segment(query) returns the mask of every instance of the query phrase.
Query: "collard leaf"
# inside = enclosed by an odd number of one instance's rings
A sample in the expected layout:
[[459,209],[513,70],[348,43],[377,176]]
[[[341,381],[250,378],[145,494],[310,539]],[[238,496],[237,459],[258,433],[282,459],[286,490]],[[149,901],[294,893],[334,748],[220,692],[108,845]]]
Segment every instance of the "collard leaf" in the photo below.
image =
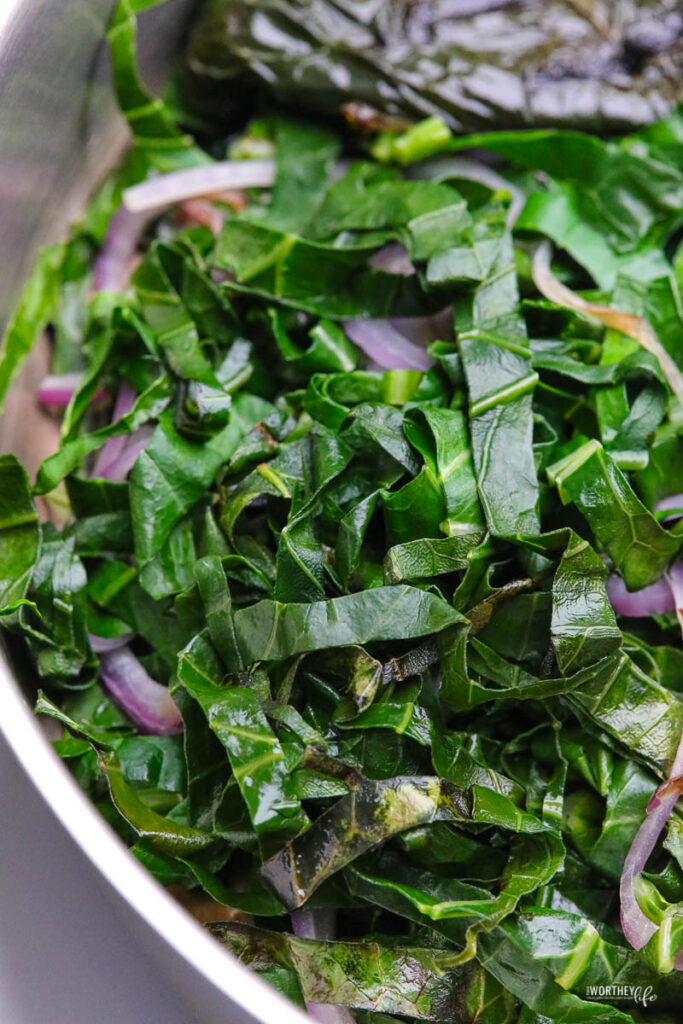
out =
[[0,459],[0,609],[3,615],[11,614],[12,610],[24,599],[38,554],[40,541],[40,529],[27,475],[18,460],[13,455],[2,455]]
[[151,249],[134,275],[133,284],[146,321],[153,332],[158,351],[163,354],[170,369],[177,375],[219,389],[219,384],[208,359],[201,346],[198,329],[187,307],[174,288],[164,267],[164,249],[158,245]]
[[365,592],[308,604],[283,604],[273,601],[263,601],[235,612],[235,628],[238,645],[246,664],[261,660],[278,660],[298,653],[383,640],[418,637],[437,632],[459,621],[462,617],[442,599],[430,593],[405,585],[381,587]]
[[332,320],[341,319],[419,315],[431,305],[423,298],[416,282],[408,283],[401,276],[366,268],[364,253],[338,249],[306,241],[292,234],[275,231],[241,221],[228,221],[224,227],[214,257],[215,266],[236,276],[236,281],[224,286],[229,290],[235,290],[280,302]]
[[408,413],[404,429],[409,439],[422,454],[426,464],[435,476],[442,489],[447,518],[441,525],[442,531],[448,535],[455,536],[481,533],[484,521],[478,497],[471,450],[469,446],[465,418],[459,410],[428,407],[422,411],[417,409]]
[[363,781],[360,786],[338,802],[300,837],[287,845],[263,866],[261,875],[289,910],[301,906],[325,879],[372,847],[405,830],[440,818],[463,820],[469,817],[470,809],[464,792],[435,778],[400,777],[379,782]]
[[[368,13],[324,3],[313,22],[302,0],[291,0],[284,6],[271,0],[262,13],[246,0],[209,6],[193,36],[188,59],[193,74],[230,89],[241,75],[255,76],[278,99],[296,108],[303,106],[333,116],[347,103],[351,120],[358,103],[360,125],[364,127],[367,106],[375,110],[416,120],[430,114],[428,138],[435,133],[437,149],[449,144],[442,118],[458,133],[502,127],[507,141],[514,129],[555,126],[603,131],[622,131],[663,118],[676,103],[680,65],[674,51],[670,64],[658,67],[658,53],[676,35],[645,36],[638,12],[624,5],[616,28],[589,9],[559,0],[535,13],[532,32],[528,32],[528,11],[514,6],[499,8],[483,3],[445,11],[401,10],[388,20],[382,8]],[[567,145],[556,145],[555,166],[565,164],[568,175],[585,159],[590,172],[592,151],[578,145],[581,137],[573,131]],[[412,140],[405,139],[403,155],[417,160],[433,151],[418,145],[421,136],[415,127]],[[626,38],[641,39],[645,53],[636,70],[628,62]],[[656,0],[649,0],[646,9],[650,22],[664,20],[669,7]],[[279,31],[266,38],[259,14]],[[538,130],[541,143],[551,133]],[[429,61],[423,59],[426,41],[429,46]],[[540,165],[540,154],[534,154],[534,168]],[[558,53],[566,54],[566,63],[559,63]],[[586,78],[576,78],[579,66]]]
[[119,0],[115,9],[108,34],[112,57],[114,83],[119,104],[128,121],[137,145],[141,151],[147,164],[159,170],[168,171],[208,162],[207,156],[195,146],[192,139],[177,128],[168,109],[161,99],[152,97],[143,85],[137,69],[136,56],[136,14],[140,11],[154,6],[165,0]]
[[120,813],[140,838],[149,843],[160,852],[169,856],[190,855],[210,847],[215,841],[211,834],[173,821],[151,810],[125,781],[120,764],[115,754],[111,752],[106,753],[99,751],[100,764],[107,780],[112,800]]
[[468,386],[470,427],[478,488],[488,527],[495,534],[538,532],[538,487],[532,449],[532,396],[538,377],[532,368],[528,341],[517,311],[517,286],[512,264],[511,242],[509,236],[504,242],[488,278],[477,286],[471,301],[460,313],[456,307],[456,323],[459,329],[459,349]]
[[[448,952],[422,947],[409,948],[369,943],[324,942],[257,930],[244,925],[218,924],[211,927],[213,934],[238,958],[261,971],[269,964],[277,964],[295,973],[307,1002],[327,1003],[333,1000],[338,1005],[404,1015],[423,1020],[450,1020],[457,1024],[473,1024],[481,1006],[501,999],[500,989],[485,978],[477,965],[451,966]],[[498,1022],[505,1019],[496,1016],[490,1019]]]
[[175,430],[169,412],[162,418],[149,444],[139,457],[131,474],[131,508],[136,556],[140,565],[144,566],[161,551],[174,526],[199,500],[213,479],[219,468],[231,455],[245,431],[255,420],[262,408],[258,399],[245,396],[243,401],[236,399],[229,424],[221,431],[201,444],[188,441]]
[[195,563],[194,572],[205,609],[207,626],[212,643],[220,655],[229,671],[236,672],[242,669],[243,665],[234,631],[231,595],[221,560],[217,555],[209,555]]
[[275,123],[276,178],[266,216],[268,226],[282,231],[299,230],[314,217],[318,220],[318,208],[321,202],[339,150],[339,143],[333,132],[319,126],[280,118]]
[[91,650],[88,634],[86,614],[86,573],[82,562],[74,553],[74,537],[64,540],[57,536],[43,537],[39,556],[33,569],[29,594],[34,605],[23,609],[21,625],[28,638],[41,673],[55,685],[68,689],[87,688],[95,679],[97,672],[97,662]]
[[483,536],[480,532],[471,531],[445,538],[422,539],[411,541],[391,547],[386,554],[384,564],[384,579],[388,584],[425,579],[464,570],[468,564],[468,554]]
[[639,589],[656,581],[679,550],[680,541],[660,526],[634,493],[624,475],[615,465],[597,440],[592,439],[549,468],[548,476],[557,485],[561,500],[574,502],[588,521],[597,539],[608,551],[630,589]]
[[215,652],[205,637],[200,633],[181,654],[179,659],[178,678],[185,689],[201,706],[213,732],[227,751],[235,779],[247,806],[252,823],[267,849],[287,835],[295,834],[307,826],[307,818],[291,791],[291,780],[281,745],[269,725],[254,693],[245,687],[221,684],[222,672]]
[[62,243],[43,249],[39,255],[34,271],[25,286],[20,299],[0,341],[0,410],[4,402],[8,388],[19,372],[34,343],[56,313],[59,299],[60,274],[66,253],[65,247]]
[[[476,955],[478,934],[492,930],[514,910],[520,899],[550,881],[561,866],[563,858],[562,842],[556,834],[549,832],[519,838],[512,847],[511,857],[502,874],[498,893],[494,896],[486,891],[466,883],[445,881],[433,875],[416,882],[411,866],[388,857],[380,858],[379,879],[370,867],[368,876],[362,866],[349,869],[352,891],[365,895],[394,911],[408,903],[428,920],[438,922],[465,921],[466,928],[445,929],[450,939],[464,945],[459,961],[465,963]],[[388,877],[382,877],[386,870]]]

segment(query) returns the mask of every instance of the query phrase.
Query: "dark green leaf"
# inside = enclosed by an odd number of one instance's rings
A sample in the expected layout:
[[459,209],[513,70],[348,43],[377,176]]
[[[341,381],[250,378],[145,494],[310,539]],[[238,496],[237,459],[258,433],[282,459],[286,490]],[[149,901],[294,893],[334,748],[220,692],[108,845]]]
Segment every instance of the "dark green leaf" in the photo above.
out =
[[461,620],[461,616],[442,599],[432,594],[406,585],[386,587],[310,604],[283,604],[273,601],[263,601],[235,612],[235,629],[239,648],[247,665],[260,660],[278,660],[297,653],[366,643],[372,641],[423,636],[443,629]]
[[0,458],[0,609],[5,616],[25,597],[38,554],[40,541],[40,529],[27,475],[15,456],[3,454]]
[[237,290],[284,303],[322,317],[334,319],[421,315],[426,305],[417,284],[400,276],[365,267],[365,254],[333,248],[306,241],[292,234],[275,231],[241,221],[228,221],[224,227],[214,257],[215,265],[235,275],[237,280],[224,286],[229,290]]
[[298,833],[307,823],[307,818],[291,792],[291,781],[281,745],[269,725],[254,693],[243,686],[226,686],[221,683],[222,673],[215,653],[205,638],[200,633],[180,655],[178,670],[179,681],[193,698],[199,703],[207,718],[211,729],[226,749],[236,781],[247,806],[255,831],[261,835],[266,849],[270,848],[285,836]]
[[151,810],[125,781],[121,767],[115,754],[99,752],[100,765],[106,776],[111,796],[116,808],[139,836],[164,855],[175,856],[191,855],[210,846],[214,841],[211,834],[173,821]]
[[563,502],[574,502],[588,521],[596,537],[614,560],[616,567],[631,589],[639,589],[656,581],[679,550],[680,541],[660,526],[632,490],[626,478],[597,440],[593,438],[547,469],[549,478],[556,486]]
[[56,313],[59,299],[60,274],[66,251],[62,243],[43,249],[39,255],[34,271],[25,286],[14,313],[7,326],[0,342],[0,405],[1,409],[9,387],[19,372],[24,361],[37,339]]
[[442,818],[449,820],[467,820],[471,812],[466,794],[458,788],[431,777],[399,777],[379,782],[365,780],[347,796],[342,798],[297,839],[289,843],[277,854],[264,864],[261,875],[288,909],[300,907],[325,879],[374,846],[407,829]]

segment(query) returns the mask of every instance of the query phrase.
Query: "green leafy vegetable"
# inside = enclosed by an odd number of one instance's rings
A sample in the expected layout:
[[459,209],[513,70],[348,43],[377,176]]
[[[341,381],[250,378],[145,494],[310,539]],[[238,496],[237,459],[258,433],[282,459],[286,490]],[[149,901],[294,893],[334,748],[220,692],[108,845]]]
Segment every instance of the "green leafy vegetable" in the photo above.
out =
[[289,833],[296,833],[306,826],[307,818],[292,793],[289,773],[281,745],[270,727],[253,691],[241,686],[225,686],[209,681],[211,677],[220,679],[220,671],[215,654],[205,638],[200,633],[181,654],[179,660],[179,680],[201,707],[213,732],[227,751],[234,777],[246,804],[253,826],[258,834],[269,834],[268,839],[272,847],[274,832],[280,841]]
[[115,754],[99,752],[99,758],[101,767],[105,774],[113,802],[117,809],[131,826],[140,838],[145,840],[162,853],[171,856],[186,856],[207,848],[215,841],[211,834],[170,820],[149,808],[129,785],[124,780],[121,767]]
[[293,972],[301,985],[304,996],[310,1002],[328,1002],[333,999],[350,1006],[382,1012],[397,1013],[424,1020],[451,1020],[460,1024],[472,1024],[481,1006],[493,1003],[495,1013],[505,1008],[506,1000],[502,991],[475,966],[451,967],[449,955],[444,951],[422,947],[386,947],[378,943],[325,943],[251,929],[246,926],[218,924],[211,930],[240,960],[262,972],[267,965],[278,964]]
[[[199,15],[185,67],[164,99],[151,97],[136,66],[136,20],[155,0],[119,0],[110,30],[116,91],[133,135],[132,149],[65,244],[44,252],[0,349],[0,396],[5,394],[38,332],[53,346],[53,373],[81,373],[62,419],[59,449],[41,464],[33,488],[15,455],[0,455],[0,611],[11,658],[28,656],[39,678],[36,707],[74,778],[154,877],[210,918],[218,940],[299,1006],[330,1003],[339,1020],[386,1024],[396,1019],[477,1024],[674,1024],[682,1002],[683,841],[677,809],[632,888],[657,933],[637,952],[621,923],[619,880],[642,825],[670,793],[683,722],[679,612],[683,421],[670,374],[634,338],[540,294],[535,252],[540,234],[554,241],[553,274],[577,295],[645,319],[674,364],[681,365],[683,254],[679,241],[683,200],[681,113],[632,137],[603,139],[576,129],[643,125],[674,101],[669,77],[679,58],[680,17],[665,0],[607,6],[572,2],[376,5],[212,0]],[[90,295],[96,251],[111,255],[107,225],[125,187],[142,179],[164,191],[163,175],[224,158],[274,158],[274,187],[194,197],[150,219],[125,293]],[[346,115],[347,128],[294,114],[304,106]],[[257,78],[278,96],[278,114],[255,91]]]
[[[261,82],[282,101],[335,115],[342,104],[356,102],[414,118],[438,112],[457,130],[471,131],[486,127],[520,128],[530,124],[617,130],[659,119],[679,97],[680,59],[675,43],[681,30],[678,22],[654,37],[645,31],[645,25],[665,20],[670,8],[657,0],[646,0],[646,19],[624,2],[607,11],[562,0],[556,0],[531,14],[524,5],[498,5],[492,2],[435,9],[422,2],[398,11],[390,19],[382,7],[368,12],[324,3],[313,18],[302,0],[270,0],[265,8],[247,0],[224,0],[209,5],[194,34],[188,60],[195,75],[234,89],[241,76]],[[397,155],[425,156],[424,142],[442,144],[449,136],[431,125],[407,138]],[[640,60],[631,66],[626,41],[638,49]],[[424,46],[429,45],[429,61],[424,60]]]
[[18,460],[12,455],[0,456],[0,609],[3,615],[11,614],[24,599],[38,554],[40,541],[40,530],[37,514],[30,490],[27,476]]
[[291,909],[300,906],[323,881],[372,846],[402,831],[443,817],[458,820],[466,819],[470,813],[465,794],[435,778],[398,777],[382,782],[363,782],[307,831],[264,865],[262,872],[264,878],[287,907]]
[[237,642],[246,663],[263,660],[278,660],[293,654],[375,641],[422,636],[439,631],[460,620],[460,615],[438,596],[406,585],[391,587],[378,587],[369,591],[309,604],[284,604],[265,600],[235,613],[235,625]]
[[597,440],[593,439],[575,450],[548,469],[548,478],[557,485],[562,501],[573,501],[586,518],[599,543],[603,545],[613,559],[616,567],[631,589],[640,589],[658,579],[679,550],[680,542],[658,524],[652,515],[633,492],[623,474],[615,465]]
[[136,146],[141,149],[145,160],[152,166],[165,171],[191,166],[207,161],[206,155],[193,142],[192,138],[179,131],[167,107],[161,99],[152,97],[142,83],[137,69],[136,56],[136,15],[140,11],[154,6],[165,0],[119,0],[114,12],[108,34],[112,57],[115,87],[119,106],[126,117],[133,133]]
[[65,245],[59,244],[43,249],[39,256],[32,274],[25,286],[16,308],[5,330],[0,343],[0,410],[4,402],[8,388],[19,372],[25,359],[42,331],[56,316],[58,308],[59,288],[65,256]]

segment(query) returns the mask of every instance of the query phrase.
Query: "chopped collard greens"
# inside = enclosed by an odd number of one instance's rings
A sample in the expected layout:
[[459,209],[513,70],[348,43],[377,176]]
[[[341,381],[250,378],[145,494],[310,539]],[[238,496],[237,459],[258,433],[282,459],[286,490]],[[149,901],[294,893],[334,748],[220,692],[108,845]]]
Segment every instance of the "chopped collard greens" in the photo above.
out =
[[[683,113],[665,102],[679,88],[681,15],[676,4],[468,3],[449,23],[448,4],[208,3],[164,102],[149,96],[135,62],[137,14],[154,1],[120,0],[110,30],[115,87],[133,136],[130,150],[66,241],[43,253],[0,348],[0,393],[5,393],[39,334],[52,346],[52,370],[35,399],[52,414],[56,444],[32,483],[16,455],[0,456],[0,612],[11,651],[28,648],[39,679],[37,710],[64,728],[55,748],[110,823],[163,885],[201,899],[217,940],[292,1000],[336,1024],[423,1020],[461,1024],[677,1024],[683,1004],[683,670]],[[600,87],[573,96],[591,130],[620,124],[623,138],[567,130],[566,66],[588,23],[603,43],[585,51],[584,85],[598,54]],[[536,46],[538,61],[526,80],[533,103],[516,94],[520,60]],[[551,46],[546,46],[556,7],[566,9]],[[489,100],[464,91],[464,83],[490,85]],[[509,67],[496,49],[510,30]],[[234,116],[249,89],[250,119]],[[490,24],[491,52],[478,61]],[[532,39],[530,13],[544,11]]]

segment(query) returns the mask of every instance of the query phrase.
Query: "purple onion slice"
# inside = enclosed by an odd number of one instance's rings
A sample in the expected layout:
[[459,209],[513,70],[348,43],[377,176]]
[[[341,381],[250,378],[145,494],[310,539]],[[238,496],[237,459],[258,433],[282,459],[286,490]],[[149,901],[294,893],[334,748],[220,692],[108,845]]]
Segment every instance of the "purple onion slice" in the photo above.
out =
[[131,262],[136,252],[138,244],[148,218],[131,212],[121,207],[111,218],[102,248],[96,260],[93,284],[95,291],[106,290],[120,292],[127,287]]
[[141,453],[147,446],[154,430],[153,426],[145,424],[129,437],[122,450],[110,461],[104,464],[96,475],[114,482],[120,482],[124,481]]
[[641,909],[637,901],[634,887],[637,876],[643,871],[659,837],[676,805],[680,794],[680,777],[683,772],[683,740],[682,736],[668,779],[658,789],[648,805],[646,815],[632,843],[625,860],[620,881],[621,923],[625,937],[635,949],[640,950],[658,930],[658,925],[647,917]]
[[664,575],[657,582],[637,591],[629,592],[621,576],[612,573],[607,580],[607,593],[612,607],[617,614],[628,617],[644,617],[667,612],[673,610],[675,606],[674,597],[668,577]]
[[[624,935],[635,949],[641,949],[657,931],[659,927],[645,915],[638,904],[635,893],[635,879],[644,869],[659,837],[675,807],[683,789],[683,734],[667,779],[658,788],[647,806],[646,816],[635,837],[626,857],[620,881],[621,921]],[[677,562],[662,579],[667,585],[671,600],[668,610],[672,607],[676,608],[679,620],[683,629],[683,562]],[[683,969],[683,953],[679,953],[675,961],[676,969]]]
[[76,390],[83,380],[83,374],[79,372],[60,374],[50,374],[43,378],[38,389],[38,397],[41,404],[63,407],[67,406]]
[[125,645],[114,650],[100,654],[100,678],[111,698],[143,734],[162,735],[174,734],[182,731],[182,719],[168,689],[151,678],[129,647]]
[[402,334],[387,320],[350,320],[344,322],[343,327],[350,339],[379,367],[386,370],[399,369],[427,370],[434,362],[425,350],[409,340]]
[[266,187],[271,187],[275,179],[275,162],[271,160],[255,160],[231,160],[218,162],[156,176],[125,190],[123,194],[123,206],[129,213],[150,216],[178,202],[199,197],[210,196],[225,190]]
[[673,598],[673,606],[676,612],[683,634],[683,561],[678,561],[672,566],[667,574],[667,577]]
[[[96,477],[104,476],[103,470],[117,459],[122,452],[126,444],[125,434],[108,439],[100,450],[94,465],[92,475]],[[137,392],[125,379],[120,386],[112,414],[111,423],[116,422],[131,411],[135,403]]]
[[89,640],[91,648],[95,653],[100,654],[108,653],[128,644],[129,644],[136,634],[130,633],[123,634],[117,637],[101,637],[91,633],[89,636]]
[[[683,494],[676,494],[660,500],[655,507],[655,511],[662,511],[670,509],[677,510],[683,510]],[[669,518],[678,518],[673,516]]]
[[415,273],[415,269],[405,248],[399,243],[390,243],[373,254],[370,258],[369,262],[372,268],[403,276],[409,276]]

